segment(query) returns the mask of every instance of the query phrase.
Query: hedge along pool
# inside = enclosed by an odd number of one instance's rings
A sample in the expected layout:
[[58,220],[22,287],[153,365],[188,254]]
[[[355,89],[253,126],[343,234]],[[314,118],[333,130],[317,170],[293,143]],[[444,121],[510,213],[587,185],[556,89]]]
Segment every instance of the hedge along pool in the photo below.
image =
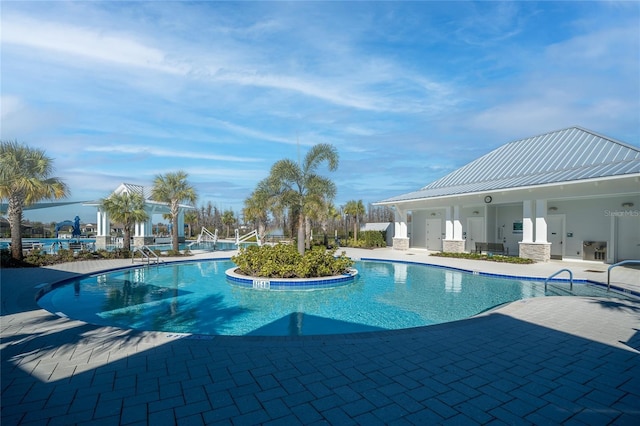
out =
[[[357,279],[351,284],[334,288],[310,291],[265,291],[236,286],[226,279],[225,271],[235,265],[229,260],[209,260],[196,262],[182,262],[157,266],[133,268],[92,275],[69,281],[42,296],[38,301],[41,307],[55,314],[95,324],[124,328],[210,335],[238,335],[283,336],[337,334],[408,328],[448,322],[470,317],[502,304],[526,298],[568,294],[569,283],[553,282],[545,295],[544,282],[491,277],[450,269],[416,264],[382,261],[357,261],[354,267],[360,272]],[[574,282],[573,293],[584,296],[613,296],[599,287]]]

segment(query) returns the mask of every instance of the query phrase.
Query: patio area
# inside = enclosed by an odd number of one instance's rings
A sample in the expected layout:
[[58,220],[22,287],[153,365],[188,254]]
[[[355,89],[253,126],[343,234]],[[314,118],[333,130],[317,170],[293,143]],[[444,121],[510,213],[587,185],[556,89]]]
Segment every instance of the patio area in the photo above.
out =
[[[130,265],[128,260],[78,262],[43,268],[2,270],[1,352],[2,356],[2,423],[9,425],[98,424],[102,425],[317,424],[639,424],[640,418],[640,301],[602,298],[550,297],[518,301],[470,319],[445,324],[404,330],[330,336],[270,337],[191,336],[159,332],[144,332],[96,326],[57,316],[40,309],[33,298],[39,286],[78,275]],[[606,280],[606,264],[551,262],[529,265],[515,265],[430,257],[426,251],[374,250],[346,250],[351,257],[422,262],[509,275],[546,277],[562,268],[571,268],[576,279]],[[635,292],[640,291],[640,271],[628,268],[614,268],[611,284]],[[230,252],[197,255],[202,258],[229,257]]]

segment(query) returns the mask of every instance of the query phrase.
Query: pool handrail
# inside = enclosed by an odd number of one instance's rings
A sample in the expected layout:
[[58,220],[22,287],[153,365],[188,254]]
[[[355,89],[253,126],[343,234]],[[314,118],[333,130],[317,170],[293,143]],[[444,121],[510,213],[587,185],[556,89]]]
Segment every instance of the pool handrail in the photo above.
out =
[[135,254],[136,252],[140,252],[141,256],[142,259],[143,256],[146,260],[148,266],[150,263],[150,253],[154,256],[156,260],[156,264],[158,264],[162,261],[157,253],[155,253],[152,249],[145,245],[143,245],[138,247],[134,247],[134,248],[132,252],[132,263],[134,262]]
[[549,280],[563,272],[567,272],[569,273],[570,287],[570,291],[572,291],[573,287],[573,274],[571,270],[567,268],[563,268],[553,274],[547,278],[545,280],[545,293],[547,290],[547,284]]
[[610,291],[610,273],[613,268],[627,264],[640,264],[640,260],[626,260],[610,265],[607,270],[607,291]]

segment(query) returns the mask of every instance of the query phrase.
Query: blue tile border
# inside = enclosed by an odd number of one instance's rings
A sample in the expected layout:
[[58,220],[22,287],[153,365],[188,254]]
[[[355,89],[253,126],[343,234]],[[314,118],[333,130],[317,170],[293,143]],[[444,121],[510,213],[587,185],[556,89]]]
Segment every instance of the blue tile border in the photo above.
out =
[[[387,259],[365,258],[364,257],[357,260],[368,261],[374,261],[396,263],[401,263],[419,265],[468,273],[470,274],[496,278],[513,279],[532,281],[544,281],[548,279],[544,277],[528,276],[510,275],[484,272],[480,271],[434,264],[423,262]],[[609,287],[616,292],[640,298],[640,292],[635,291],[612,285]],[[573,279],[573,283],[589,284],[606,289],[608,284],[587,279]],[[567,278],[553,278],[548,281],[551,282],[570,282],[571,280]]]
[[359,272],[355,269],[351,269],[349,274],[316,278],[309,278],[303,279],[297,278],[293,279],[275,278],[250,277],[236,273],[237,266],[225,271],[227,281],[235,285],[246,288],[253,289],[260,291],[306,291],[339,287],[353,283],[356,279]]

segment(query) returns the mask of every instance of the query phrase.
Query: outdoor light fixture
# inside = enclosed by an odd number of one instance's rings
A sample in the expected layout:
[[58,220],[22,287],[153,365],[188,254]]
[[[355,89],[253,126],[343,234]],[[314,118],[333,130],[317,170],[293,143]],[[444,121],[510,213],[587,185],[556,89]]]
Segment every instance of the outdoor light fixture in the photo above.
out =
[[557,207],[553,206],[552,206],[547,209],[550,211],[557,211],[558,209]]
[[622,202],[622,207],[629,208],[634,206],[634,203],[630,202],[624,202],[623,204]]
[[479,211],[474,211],[472,212],[474,215],[478,215],[479,213]]

